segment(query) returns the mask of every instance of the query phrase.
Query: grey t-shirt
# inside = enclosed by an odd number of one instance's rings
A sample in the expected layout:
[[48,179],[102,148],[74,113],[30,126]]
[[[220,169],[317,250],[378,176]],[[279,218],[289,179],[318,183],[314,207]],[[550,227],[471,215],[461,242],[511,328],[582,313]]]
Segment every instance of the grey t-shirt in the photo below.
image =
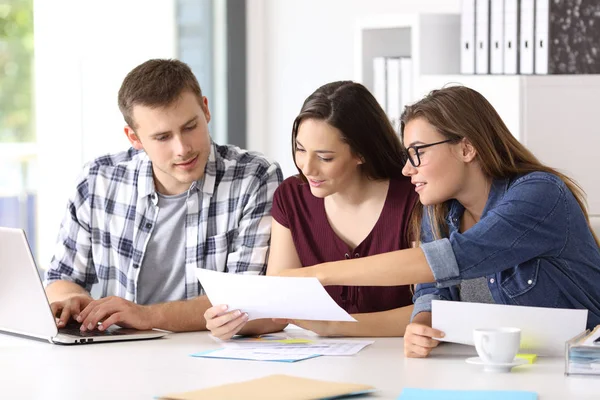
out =
[[182,300],[186,299],[185,286],[185,218],[187,214],[187,208],[186,203],[188,192],[173,196],[158,195],[158,215],[154,230],[148,242],[138,277],[136,303],[141,304],[154,304],[164,302]]
[[468,280],[465,280],[460,283],[460,300],[466,302],[483,303],[494,304],[495,302],[493,298],[489,289],[486,276],[479,278],[472,279]]

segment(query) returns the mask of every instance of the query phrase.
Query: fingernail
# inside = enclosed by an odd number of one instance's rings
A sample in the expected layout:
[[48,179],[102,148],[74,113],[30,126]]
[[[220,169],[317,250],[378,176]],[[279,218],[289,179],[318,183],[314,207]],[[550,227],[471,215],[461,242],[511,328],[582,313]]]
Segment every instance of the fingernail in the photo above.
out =
[[86,331],[86,327],[83,325],[80,326],[80,331],[83,332],[85,332]]
[[98,328],[100,331],[104,330],[104,327],[101,323],[100,325],[99,323]]
[[92,323],[89,323],[87,327],[90,331],[91,330],[94,328]]
[[248,319],[248,313],[244,313],[244,317],[243,315],[244,319]]
[[75,318],[77,322],[81,322],[82,319],[81,316],[77,315],[76,317],[75,315]]
[[226,305],[222,305],[221,308],[222,311],[226,311],[228,308],[228,306]]
[[442,331],[440,337],[444,337],[445,335],[444,331],[443,333]]
[[234,314],[236,317],[241,315],[241,311],[240,310],[236,310]]
[[63,321],[59,321],[58,324],[59,326],[63,326],[64,324],[64,322]]

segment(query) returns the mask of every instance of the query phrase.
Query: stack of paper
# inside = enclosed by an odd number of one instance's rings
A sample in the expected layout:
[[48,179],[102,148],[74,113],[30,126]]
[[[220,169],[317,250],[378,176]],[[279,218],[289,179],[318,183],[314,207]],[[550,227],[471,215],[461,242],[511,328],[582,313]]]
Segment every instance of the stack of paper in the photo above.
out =
[[574,374],[585,375],[600,375],[600,324],[591,332],[586,332],[567,342],[566,363],[566,375]]
[[232,340],[228,342],[223,342],[224,348],[192,354],[194,357],[235,359],[265,361],[294,362],[323,355],[336,356],[347,356],[356,354],[365,347],[373,343],[373,341],[359,340],[340,340],[292,338],[285,338],[278,339],[278,335],[267,335],[257,338],[241,338]]

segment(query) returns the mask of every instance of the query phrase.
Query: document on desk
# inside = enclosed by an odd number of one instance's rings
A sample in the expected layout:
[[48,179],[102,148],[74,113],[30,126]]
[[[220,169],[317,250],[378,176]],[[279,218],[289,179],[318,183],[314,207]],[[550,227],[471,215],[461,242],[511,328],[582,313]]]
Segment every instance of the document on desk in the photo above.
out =
[[254,341],[242,341],[236,340],[228,341],[223,343],[224,347],[228,349],[238,349],[242,350],[253,349],[264,353],[279,354],[313,354],[333,356],[347,356],[354,355],[370,344],[375,342],[371,340],[319,340],[317,339],[309,342],[295,343],[291,342],[285,343]]
[[296,354],[289,352],[285,352],[281,351],[276,353],[262,352],[258,349],[232,349],[224,348],[222,349],[210,350],[197,353],[191,354],[192,357],[225,359],[231,359],[251,361],[267,361],[291,363],[317,357],[319,357],[319,354],[305,354],[307,353]]
[[585,330],[586,326],[588,310],[563,309],[463,302],[432,300],[432,327],[444,332],[445,336],[441,341],[473,345],[473,329],[483,328],[514,327],[521,329],[521,353],[532,353],[542,356],[563,356],[566,341]]
[[248,313],[249,320],[265,318],[275,318],[330,321],[356,321],[331,298],[317,278],[303,278],[249,275],[224,273],[198,268],[196,272],[198,278],[209,299],[213,305],[224,304],[228,306],[230,310],[239,310]]

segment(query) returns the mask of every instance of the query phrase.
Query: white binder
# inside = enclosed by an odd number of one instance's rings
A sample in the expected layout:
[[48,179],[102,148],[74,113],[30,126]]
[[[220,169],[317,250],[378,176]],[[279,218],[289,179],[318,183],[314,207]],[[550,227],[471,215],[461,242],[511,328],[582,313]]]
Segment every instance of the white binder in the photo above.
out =
[[490,74],[502,74],[504,71],[504,0],[491,0],[490,23]]
[[550,47],[549,38],[549,29],[550,7],[549,0],[536,0],[535,17],[535,74],[548,74],[549,58],[549,51]]
[[386,58],[387,95],[386,98],[387,110],[387,114],[393,127],[396,128],[399,126],[400,118],[402,112],[401,107],[402,102],[401,97],[401,62],[400,58]]
[[519,15],[519,0],[504,0],[504,63],[503,74],[519,74]]
[[475,25],[475,34],[476,44],[475,55],[476,59],[475,72],[477,74],[488,74],[490,71],[490,50],[489,46],[490,40],[490,0],[476,0],[475,11],[476,24]]
[[475,0],[462,0],[461,23],[461,74],[475,74]]
[[387,113],[386,98],[386,91],[387,87],[386,76],[386,57],[373,57],[373,94],[376,99],[379,103],[383,110]]
[[[400,106],[400,116],[404,111],[405,107],[409,104],[415,99],[413,99],[412,76],[413,76],[412,71],[413,70],[412,59],[408,57],[404,57],[400,59],[400,97],[401,101]],[[397,127],[399,132],[399,124]]]
[[520,17],[520,56],[520,74],[534,74],[534,36],[535,0],[521,0]]

